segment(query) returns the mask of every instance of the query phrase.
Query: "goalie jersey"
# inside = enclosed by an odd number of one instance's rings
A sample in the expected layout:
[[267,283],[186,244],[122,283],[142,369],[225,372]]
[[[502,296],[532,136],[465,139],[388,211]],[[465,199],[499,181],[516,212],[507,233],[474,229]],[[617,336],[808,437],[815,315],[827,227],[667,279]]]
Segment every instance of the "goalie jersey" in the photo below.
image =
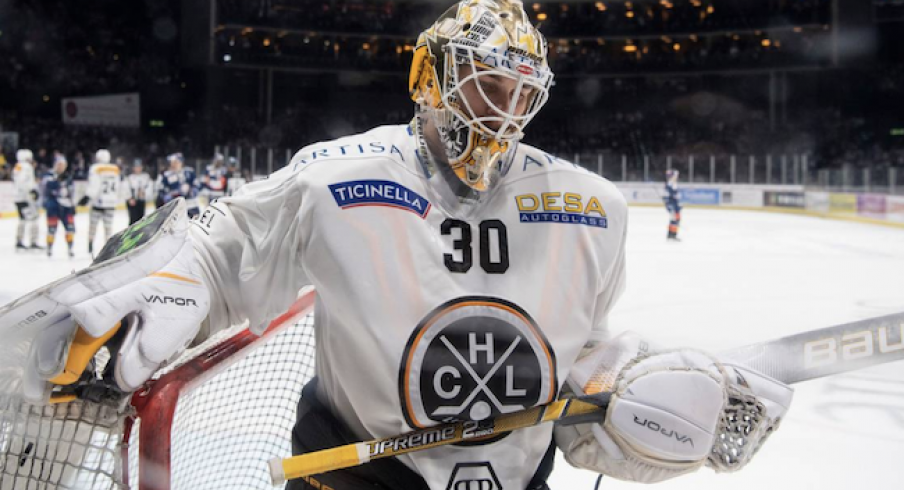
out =
[[[212,204],[193,224],[192,235],[213,298],[209,324],[219,329],[248,319],[258,331],[287,308],[304,285],[316,286],[317,398],[361,440],[387,437],[449,421],[480,421],[554,400],[585,343],[607,338],[607,315],[624,286],[627,206],[620,192],[608,180],[524,144],[500,169],[500,180],[480,206],[465,214],[443,205],[427,182],[409,126],[382,126],[366,133],[313,145],[298,152],[287,167]],[[553,425],[545,424],[463,445],[449,445],[399,456],[400,461],[422,476],[431,489],[469,488],[467,481],[492,479],[494,488],[525,490],[552,442]]]

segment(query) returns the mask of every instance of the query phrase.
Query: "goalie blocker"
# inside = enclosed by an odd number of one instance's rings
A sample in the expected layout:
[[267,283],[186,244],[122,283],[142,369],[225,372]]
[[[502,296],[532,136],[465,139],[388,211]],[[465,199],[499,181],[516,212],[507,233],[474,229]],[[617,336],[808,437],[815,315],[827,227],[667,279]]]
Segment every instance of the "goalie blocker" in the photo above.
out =
[[723,363],[706,353],[689,349],[649,352],[647,342],[629,332],[593,349],[578,361],[568,379],[568,387],[579,396],[605,392],[613,392],[604,420],[600,423],[560,426],[555,431],[556,441],[570,464],[622,480],[653,483],[695,471],[705,465],[719,471],[735,471],[745,466],[779,424],[792,400],[793,388],[748,368]]

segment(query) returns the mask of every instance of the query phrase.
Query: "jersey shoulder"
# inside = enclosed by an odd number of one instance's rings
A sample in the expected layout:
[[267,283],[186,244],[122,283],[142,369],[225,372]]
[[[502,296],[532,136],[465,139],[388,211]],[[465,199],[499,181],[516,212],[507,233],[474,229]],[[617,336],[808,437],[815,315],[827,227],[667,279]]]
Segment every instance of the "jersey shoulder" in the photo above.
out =
[[100,176],[114,176],[118,177],[120,174],[120,170],[118,166],[112,164],[100,163],[94,163],[89,169],[89,174]]
[[396,164],[408,167],[409,151],[413,137],[407,125],[390,125],[377,127],[363,133],[343,137],[333,140],[314,143],[303,148],[296,153],[288,165],[292,172],[329,172],[333,169],[341,169],[348,166]]
[[530,145],[520,144],[514,156],[502,169],[503,177],[503,185],[518,183],[534,188],[572,188],[605,196],[611,200],[617,205],[622,204],[627,205],[623,195],[611,181],[577,164],[550,154]]

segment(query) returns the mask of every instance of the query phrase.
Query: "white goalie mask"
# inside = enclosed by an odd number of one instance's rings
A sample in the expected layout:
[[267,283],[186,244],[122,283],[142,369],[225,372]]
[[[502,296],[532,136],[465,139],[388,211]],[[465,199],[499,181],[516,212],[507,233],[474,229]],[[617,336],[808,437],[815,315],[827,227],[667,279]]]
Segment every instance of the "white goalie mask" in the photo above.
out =
[[434,24],[420,35],[415,50],[409,80],[410,97],[418,104],[418,118],[430,118],[439,134],[445,155],[438,155],[471,191],[485,191],[490,187],[493,171],[523,136],[523,130],[545,104],[553,77],[547,63],[547,47],[545,39],[530,23],[521,3],[516,0],[464,0],[444,13]]

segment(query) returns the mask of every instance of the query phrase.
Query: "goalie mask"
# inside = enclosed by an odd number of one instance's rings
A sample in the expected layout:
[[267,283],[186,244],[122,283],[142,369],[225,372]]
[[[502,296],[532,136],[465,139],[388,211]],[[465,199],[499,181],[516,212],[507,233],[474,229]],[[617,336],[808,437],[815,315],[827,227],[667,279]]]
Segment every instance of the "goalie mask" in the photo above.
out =
[[418,38],[409,78],[410,95],[418,105],[417,123],[419,129],[426,118],[430,118],[437,130],[445,155],[433,155],[447,161],[450,168],[467,187],[466,191],[485,191],[490,187],[492,169],[505,158],[523,136],[524,128],[546,103],[553,76],[547,64],[547,48],[545,39],[530,23],[519,0],[464,0],[448,10]]

